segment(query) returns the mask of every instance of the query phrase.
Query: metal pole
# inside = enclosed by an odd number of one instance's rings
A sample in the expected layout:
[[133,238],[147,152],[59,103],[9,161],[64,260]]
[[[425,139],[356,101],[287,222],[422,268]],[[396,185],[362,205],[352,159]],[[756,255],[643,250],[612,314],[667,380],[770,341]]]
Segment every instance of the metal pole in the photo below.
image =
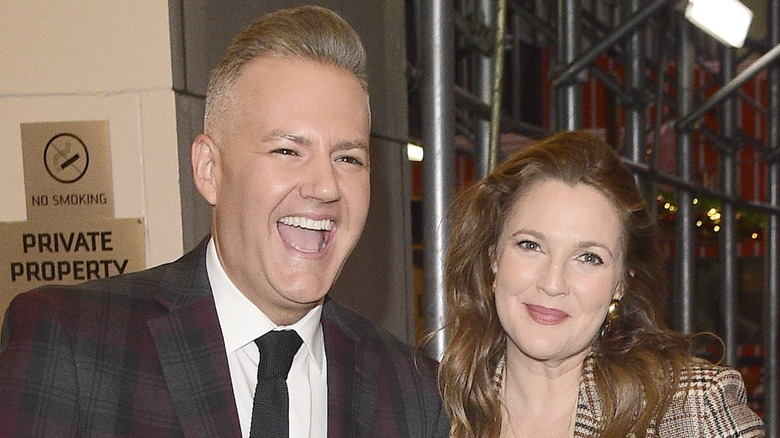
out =
[[[482,117],[485,119],[490,119],[491,107],[480,99],[461,87],[456,85],[454,90],[456,103],[459,106],[465,107],[474,112],[476,116]],[[538,126],[523,122],[503,113],[501,117],[501,122],[504,129],[534,138],[541,138],[550,135],[548,131]]]
[[[693,236],[695,230],[694,223],[695,219],[691,192],[683,188],[678,189],[678,209],[676,223],[676,265],[674,298],[675,296],[674,319],[677,329],[685,333],[693,333],[693,310],[695,266]],[[683,15],[677,13],[678,33],[676,89],[676,100],[677,114],[688,114],[694,103],[694,46],[691,39],[691,25]],[[689,132],[677,131],[677,176],[688,183],[693,183],[693,134]]]
[[[648,19],[651,15],[664,6],[674,0],[656,0],[649,2],[648,6],[634,14],[607,36],[598,44],[594,46],[578,59],[572,58],[570,62],[562,65],[565,69],[554,78],[551,83],[553,89],[563,84],[573,80],[575,76],[585,69],[608,49],[613,46],[621,39]],[[561,6],[562,1],[559,1],[559,15]],[[579,1],[575,2],[579,5]]]
[[[475,134],[474,163],[475,178],[479,179],[487,175],[493,167],[491,163],[491,124],[492,118],[479,118],[476,122]],[[474,55],[476,57],[477,75],[477,97],[488,104],[491,102],[494,67],[495,60],[486,54],[478,52]],[[495,25],[496,11],[494,1],[484,0],[479,2],[478,6],[486,27],[493,29]]]
[[[558,65],[562,67],[571,65],[577,57],[580,40],[579,24],[580,12],[580,0],[559,0],[559,12]],[[578,78],[552,85],[557,97],[557,125],[560,130],[575,130],[582,127],[582,118],[580,82],[582,78]]]
[[498,8],[496,12],[495,25],[493,76],[491,95],[490,146],[488,157],[488,161],[489,171],[497,167],[500,145],[501,121],[501,115],[505,51],[506,21],[506,15],[507,9],[506,0],[498,0]]
[[780,58],[780,44],[776,44],[773,48],[763,55],[729,82],[725,84],[706,101],[693,112],[681,118],[677,124],[677,129],[681,130],[688,129],[691,124],[695,122],[709,110],[734,93],[738,92],[740,87],[766,68],[772,65],[774,61]]
[[557,38],[557,35],[552,27],[549,23],[541,19],[532,11],[526,8],[525,5],[521,4],[521,0],[511,0],[509,6],[516,15],[522,18],[523,21],[531,25],[535,31],[542,35],[545,39],[551,43],[555,42]]
[[[778,360],[780,353],[778,349],[780,340],[778,321],[780,315],[780,213],[767,214],[767,221],[765,243],[765,265],[764,320],[764,366],[763,371],[765,436],[776,437],[780,432],[780,426],[778,417],[780,409],[780,389]],[[769,150],[775,152],[771,161],[767,163],[767,203],[776,207],[780,205],[780,157],[777,153],[780,149],[780,66],[776,63],[768,69],[767,90],[768,96],[767,127],[767,145]],[[768,0],[767,26],[769,43],[780,48],[780,0]]]
[[421,38],[422,54],[421,100],[426,122],[423,126],[423,141],[426,152],[423,167],[424,278],[425,282],[424,304],[426,332],[437,332],[426,346],[426,353],[436,359],[441,359],[446,343],[446,333],[442,330],[446,319],[446,308],[444,282],[444,258],[449,231],[446,214],[453,195],[454,169],[454,128],[455,124],[454,99],[454,41],[453,6],[450,0],[431,0],[418,2],[421,8],[421,22],[428,27]]
[[[722,206],[719,239],[720,283],[721,306],[720,310],[723,335],[726,347],[724,364],[733,367],[737,367],[738,348],[736,312],[737,308],[736,303],[738,283],[737,271],[738,243],[736,237],[736,221],[734,204],[726,200]],[[738,191],[737,168],[737,157],[738,145],[734,144],[734,137],[736,130],[736,100],[733,95],[722,102],[720,116],[720,130],[721,136],[728,146],[721,154],[721,167],[722,189],[727,196],[737,196]],[[735,65],[735,49],[728,47],[721,47],[721,83],[725,85],[734,77]]]
[[[646,126],[646,106],[643,102],[634,100],[628,104],[625,110],[626,119],[624,128],[625,140],[625,146],[631,160],[635,162],[645,162],[646,138],[645,134]],[[624,55],[624,64],[626,68],[626,84],[630,95],[640,96],[644,87],[644,45],[642,39],[642,33],[638,28],[629,36]],[[626,10],[624,14],[627,18],[640,10],[642,1],[638,0],[630,0],[623,3]],[[646,193],[647,185],[643,178],[637,175],[637,181],[643,193]]]

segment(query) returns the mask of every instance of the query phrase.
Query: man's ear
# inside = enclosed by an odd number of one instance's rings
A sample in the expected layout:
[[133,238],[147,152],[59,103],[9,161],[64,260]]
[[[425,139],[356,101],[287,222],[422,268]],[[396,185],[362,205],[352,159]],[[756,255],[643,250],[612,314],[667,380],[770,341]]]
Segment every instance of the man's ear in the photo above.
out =
[[217,201],[217,189],[215,177],[216,155],[219,153],[213,140],[207,134],[200,134],[194,140],[191,147],[191,160],[194,182],[198,190],[209,204],[215,205]]

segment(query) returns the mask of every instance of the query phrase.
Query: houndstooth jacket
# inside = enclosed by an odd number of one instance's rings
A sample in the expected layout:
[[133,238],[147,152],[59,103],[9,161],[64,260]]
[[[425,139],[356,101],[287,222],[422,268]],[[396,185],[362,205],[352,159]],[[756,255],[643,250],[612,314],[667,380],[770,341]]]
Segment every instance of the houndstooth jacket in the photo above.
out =
[[[659,425],[651,425],[647,431],[646,438],[749,438],[764,437],[763,421],[747,406],[746,390],[741,375],[734,369],[712,365],[701,365],[693,368],[682,376],[679,390]],[[583,368],[583,375],[580,384],[574,432],[574,438],[589,438],[600,436],[601,399],[596,386],[593,369],[595,361],[594,357],[588,357]],[[495,376],[499,385],[503,375],[504,364],[502,359]]]

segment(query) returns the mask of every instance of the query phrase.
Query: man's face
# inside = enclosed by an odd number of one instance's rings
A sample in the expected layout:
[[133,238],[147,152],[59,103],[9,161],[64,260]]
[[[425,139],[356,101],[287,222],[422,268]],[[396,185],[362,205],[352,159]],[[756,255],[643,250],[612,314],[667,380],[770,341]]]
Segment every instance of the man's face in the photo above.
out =
[[[292,324],[323,300],[357,241],[365,224],[370,199],[368,146],[370,125],[367,98],[357,78],[349,71],[308,61],[259,57],[246,66],[230,97],[232,123],[222,124],[231,127],[231,132],[220,132],[218,143],[206,136],[200,136],[193,146],[193,163],[199,190],[214,207],[213,227],[218,256],[229,277],[242,292],[277,324]],[[200,154],[207,154],[209,159],[199,159]]]

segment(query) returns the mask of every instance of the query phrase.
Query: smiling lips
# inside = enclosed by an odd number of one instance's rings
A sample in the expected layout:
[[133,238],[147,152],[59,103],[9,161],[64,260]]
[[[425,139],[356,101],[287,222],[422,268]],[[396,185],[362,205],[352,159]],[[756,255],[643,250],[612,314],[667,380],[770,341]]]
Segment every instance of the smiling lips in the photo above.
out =
[[532,320],[533,320],[537,323],[544,325],[556,325],[561,323],[569,317],[568,313],[564,312],[564,311],[526,303],[525,305],[528,313]]
[[280,219],[277,223],[278,230],[283,241],[293,248],[304,253],[317,253],[325,249],[330,239],[330,232],[333,227],[334,223],[331,219],[315,220],[308,218],[296,216],[288,216]]

